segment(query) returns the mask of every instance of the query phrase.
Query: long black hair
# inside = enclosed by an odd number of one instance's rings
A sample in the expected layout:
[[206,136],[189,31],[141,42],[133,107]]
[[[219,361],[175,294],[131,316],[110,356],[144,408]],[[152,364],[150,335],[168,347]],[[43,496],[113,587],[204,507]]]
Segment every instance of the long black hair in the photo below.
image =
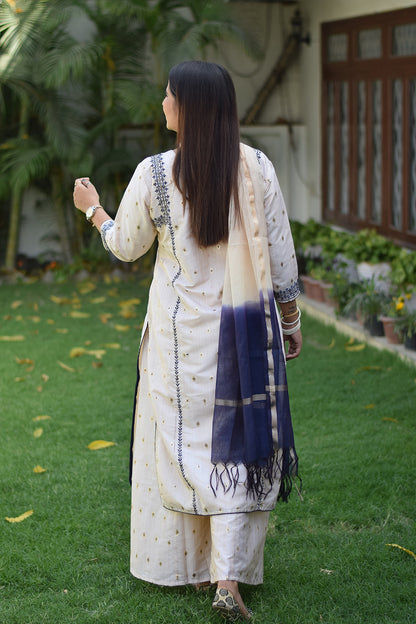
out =
[[230,202],[233,197],[237,217],[239,213],[238,194],[239,137],[239,125],[235,90],[231,77],[225,68],[214,63],[199,61],[187,61],[179,64],[172,68],[169,74],[169,86],[178,106],[177,150],[173,168],[174,182],[180,190],[189,207],[192,232],[200,245],[206,247],[227,239]]

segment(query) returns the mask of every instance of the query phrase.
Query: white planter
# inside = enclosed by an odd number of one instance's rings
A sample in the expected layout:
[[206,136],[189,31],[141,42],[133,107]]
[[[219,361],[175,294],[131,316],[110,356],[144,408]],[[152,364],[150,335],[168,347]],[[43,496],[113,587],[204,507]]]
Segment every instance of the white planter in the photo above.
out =
[[385,292],[389,291],[391,284],[389,277],[388,277],[391,271],[391,266],[387,263],[379,263],[373,264],[365,262],[357,263],[357,273],[360,281],[369,281],[374,280],[374,283],[380,291]]

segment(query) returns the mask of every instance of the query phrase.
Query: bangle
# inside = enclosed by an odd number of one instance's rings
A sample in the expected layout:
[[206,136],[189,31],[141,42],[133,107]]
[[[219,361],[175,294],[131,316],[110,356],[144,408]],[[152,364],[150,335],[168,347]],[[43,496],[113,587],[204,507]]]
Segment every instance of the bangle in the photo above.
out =
[[301,315],[301,311],[298,307],[297,309],[298,315],[296,319],[292,322],[288,322],[283,320],[283,318],[281,318],[282,323],[283,323],[288,326],[292,326],[298,324],[296,323],[300,322]]
[[299,319],[298,318],[297,324],[293,327],[289,329],[282,328],[282,332],[284,336],[289,336],[297,332],[301,327],[301,323]]
[[299,312],[299,308],[297,307],[296,306],[296,311],[290,314],[284,314],[284,313],[280,316],[283,318],[295,316]]

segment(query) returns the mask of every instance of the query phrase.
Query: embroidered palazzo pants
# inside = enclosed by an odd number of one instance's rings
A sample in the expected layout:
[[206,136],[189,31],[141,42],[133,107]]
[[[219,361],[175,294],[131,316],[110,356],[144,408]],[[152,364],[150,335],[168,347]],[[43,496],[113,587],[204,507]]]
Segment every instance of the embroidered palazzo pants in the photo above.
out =
[[[136,417],[132,480],[131,532],[131,573],[140,579],[162,585],[170,586],[221,580],[232,580],[255,585],[263,582],[263,553],[269,516],[269,512],[259,512],[211,515],[203,516],[171,511],[164,507],[159,492],[155,461],[155,420],[150,405],[138,406],[137,412],[141,417]],[[147,377],[145,373],[140,380],[139,403],[148,399]]]

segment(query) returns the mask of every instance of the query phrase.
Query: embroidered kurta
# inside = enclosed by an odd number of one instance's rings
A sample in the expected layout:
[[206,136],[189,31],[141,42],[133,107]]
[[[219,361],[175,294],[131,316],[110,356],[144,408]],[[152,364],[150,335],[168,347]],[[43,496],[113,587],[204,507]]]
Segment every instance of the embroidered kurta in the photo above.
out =
[[[165,548],[170,540],[167,536],[184,531],[187,524],[192,525],[192,518],[181,514],[170,514],[166,510],[198,515],[234,514],[242,512],[268,511],[274,508],[279,489],[278,481],[265,497],[247,496],[244,468],[240,467],[237,487],[226,492],[213,490],[210,483],[212,423],[214,408],[218,353],[218,344],[227,244],[222,243],[206,248],[199,246],[191,232],[188,213],[181,194],[174,183],[172,173],[174,150],[145,159],[139,164],[127,188],[114,221],[106,221],[102,227],[104,245],[123,261],[134,261],[145,253],[157,237],[158,247],[143,333],[140,356],[140,382],[137,395],[133,452],[132,504],[132,541],[152,535],[153,549],[165,535]],[[276,300],[282,302],[293,300],[299,293],[296,258],[286,209],[273,165],[262,152],[256,151],[256,162],[264,180],[264,206],[269,244],[272,282]],[[162,583],[186,582],[182,573],[164,576],[160,570],[159,577],[156,572],[135,574],[148,580],[163,577]],[[198,563],[191,578],[204,581],[205,568]]]

